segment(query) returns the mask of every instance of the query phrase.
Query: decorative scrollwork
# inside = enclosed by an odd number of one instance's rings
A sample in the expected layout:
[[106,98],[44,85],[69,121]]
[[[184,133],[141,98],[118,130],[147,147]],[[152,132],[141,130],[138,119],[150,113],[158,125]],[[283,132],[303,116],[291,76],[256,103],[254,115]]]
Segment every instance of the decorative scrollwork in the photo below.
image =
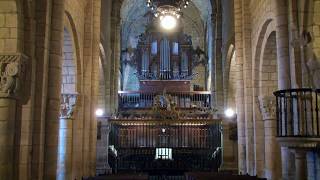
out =
[[176,108],[176,105],[172,98],[172,96],[165,93],[164,91],[163,95],[159,95],[155,96],[154,101],[153,110],[157,118],[166,119],[176,120],[179,119],[179,112]]
[[25,73],[26,60],[27,58],[25,55],[21,54],[0,54],[0,97],[8,97],[17,98],[21,87],[22,87],[21,82],[23,82],[22,78],[24,77]]
[[60,111],[60,118],[72,118],[73,116],[74,111],[77,100],[77,94],[62,94],[61,100]]
[[259,96],[260,107],[263,118],[263,120],[268,120],[275,119],[276,117],[276,101],[275,97],[269,96]]

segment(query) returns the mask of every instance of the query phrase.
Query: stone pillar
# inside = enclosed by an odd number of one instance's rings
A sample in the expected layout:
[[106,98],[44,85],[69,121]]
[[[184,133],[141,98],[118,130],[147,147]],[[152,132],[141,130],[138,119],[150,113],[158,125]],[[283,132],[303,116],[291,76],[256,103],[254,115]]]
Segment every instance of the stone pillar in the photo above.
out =
[[290,73],[290,67],[289,48],[289,44],[288,17],[288,1],[286,0],[275,0],[273,1],[273,5],[275,12],[276,27],[277,47],[277,53],[278,75],[278,87],[280,90],[285,89],[291,88]]
[[107,118],[102,118],[99,120],[98,131],[97,150],[97,170],[96,168],[97,175],[110,174],[111,172],[110,165],[109,167],[108,160],[108,154],[109,140],[110,126],[108,122]]
[[285,180],[290,180],[294,179],[295,175],[295,165],[294,155],[290,150],[288,147],[281,147],[281,153],[282,171],[282,179]]
[[237,136],[236,119],[236,118],[229,119],[227,118],[225,119],[223,119],[222,124],[223,130],[222,137],[223,157],[222,164],[220,169],[221,171],[225,170],[235,172],[237,172],[237,144],[236,140]]
[[[215,67],[215,63],[214,59],[215,55],[215,49],[213,49],[212,51],[212,55],[211,72],[211,92],[212,96],[211,103],[211,107],[215,107],[216,106],[215,101],[216,103],[216,99],[215,88],[216,90],[215,83],[216,76]],[[216,7],[214,5],[213,8],[213,14],[211,14],[212,30],[212,47],[214,47],[215,41],[215,40],[216,32],[215,34],[216,28],[216,14],[215,16],[216,11]]]
[[61,103],[60,115],[59,126],[58,152],[58,156],[57,171],[57,180],[73,179],[72,178],[72,156],[73,136],[73,123],[74,119],[73,116],[74,108],[76,104],[76,100],[77,96],[76,94],[62,94]]
[[0,153],[0,179],[4,178],[7,179],[13,179],[14,150],[15,152],[14,144],[16,113],[16,107],[17,99],[19,96],[20,87],[22,87],[21,83],[25,80],[21,79],[24,77],[24,66],[26,58],[23,54],[0,54]]
[[111,39],[111,17],[112,5],[112,1],[101,1],[102,8],[104,9],[101,13],[101,35],[102,33],[103,37],[101,40],[106,56],[104,57],[103,62],[105,62],[106,66],[104,66],[105,86],[105,104],[106,110],[105,115],[109,116],[110,115],[112,114],[111,105],[112,100],[111,97],[111,71],[112,67],[111,66],[112,58],[111,43],[110,45]]
[[53,0],[52,3],[51,30],[51,35],[50,39],[48,71],[45,76],[48,77],[47,94],[46,112],[45,121],[45,129],[44,162],[44,173],[43,178],[49,180],[56,179],[56,175],[57,165],[59,125],[60,101],[61,91],[62,69],[62,54],[63,34],[64,12],[64,0]]
[[213,14],[214,26],[215,24],[214,29],[214,48],[215,46],[214,53],[214,74],[215,72],[214,80],[215,100],[215,108],[219,110],[218,111],[219,113],[223,113],[224,98],[223,97],[223,73],[222,68],[223,70],[222,57],[222,8],[219,0],[217,3],[215,9],[215,13]]
[[306,180],[308,179],[307,172],[307,168],[306,151],[304,150],[302,150],[298,149],[300,150],[295,150],[295,161],[296,171],[295,180]]
[[250,1],[243,0],[241,1],[242,5],[242,31],[243,45],[242,49],[243,57],[243,75],[244,91],[243,93],[244,105],[243,109],[244,113],[245,128],[246,144],[246,169],[248,174],[253,176],[257,174],[256,153],[257,155],[255,144],[255,132],[253,118],[253,98],[254,100],[253,93],[253,81],[252,74],[253,70],[252,61],[253,63],[252,56],[252,38],[251,40],[252,33],[251,26],[252,28],[251,21],[252,21],[250,11],[251,11],[250,6]]
[[280,154],[280,148],[276,140],[276,131],[277,133],[276,124],[276,101],[275,97],[269,96],[261,96],[259,97],[260,107],[263,117],[265,134],[265,177],[269,180],[277,180],[281,179],[281,166],[279,165],[279,161],[281,157]]
[[112,107],[111,105],[112,110],[111,111],[113,114],[117,112],[118,102],[118,86],[120,62],[120,55],[121,51],[120,46],[120,11],[116,10],[121,8],[121,1],[117,1],[113,3],[113,4],[111,16],[112,16],[111,21],[111,48],[113,53],[112,54],[111,63],[112,61],[111,70],[111,84],[110,88],[111,92],[111,101]]
[[115,55],[114,62],[115,60],[115,64],[114,85],[114,109],[113,107],[115,114],[118,110],[118,94],[119,84],[120,72],[120,55],[121,51],[120,42],[120,17],[117,21],[116,19],[115,30],[115,34],[116,40],[114,45],[115,45],[114,51]]
[[236,98],[237,116],[238,144],[238,165],[239,173],[241,174],[245,174],[247,173],[246,156],[246,148],[247,150],[246,144],[245,123],[244,100],[244,88],[243,65],[243,57],[244,59],[243,50],[243,32],[242,25],[243,21],[242,14],[242,2],[240,1],[235,1],[234,5],[235,27],[235,37],[236,59],[237,59],[236,63],[237,69],[236,78]]
[[[278,78],[278,87],[280,90],[287,89],[291,89],[290,70],[289,45],[288,16],[288,0],[273,0],[272,2],[275,13],[276,30],[277,46],[277,56]],[[282,158],[284,158],[282,162],[283,162],[282,168],[283,168],[282,174],[283,179],[291,179],[294,177],[290,177],[291,170],[290,165],[294,163],[294,158],[288,149],[283,147],[281,150]]]

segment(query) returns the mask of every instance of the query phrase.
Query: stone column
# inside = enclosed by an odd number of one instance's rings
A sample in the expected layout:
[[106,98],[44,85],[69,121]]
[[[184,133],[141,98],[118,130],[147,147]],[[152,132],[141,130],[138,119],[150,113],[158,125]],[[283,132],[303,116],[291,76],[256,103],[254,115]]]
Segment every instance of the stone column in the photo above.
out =
[[280,154],[280,148],[276,140],[276,131],[277,133],[276,124],[276,101],[275,97],[269,96],[260,96],[259,99],[261,112],[263,117],[265,134],[265,177],[269,180],[277,180],[281,179],[281,166],[279,165],[279,161],[281,157]]
[[[289,45],[288,16],[288,0],[273,0],[272,2],[275,15],[276,28],[277,48],[277,56],[278,78],[278,89],[282,90],[291,88],[290,71]],[[290,175],[292,170],[290,165],[294,163],[294,158],[288,148],[282,147],[281,152],[283,159],[282,170],[282,175],[283,179],[294,179]]]
[[60,99],[61,93],[62,67],[62,54],[63,34],[64,12],[64,0],[54,0],[52,2],[51,31],[51,35],[50,39],[48,71],[45,76],[48,77],[47,94],[46,104],[45,127],[44,164],[44,173],[43,178],[49,180],[56,179],[57,161],[59,126]]
[[114,112],[117,112],[118,110],[118,98],[119,80],[120,76],[119,72],[120,68],[120,55],[121,51],[120,42],[120,18],[116,21],[115,28],[115,34],[116,40],[114,45],[115,45],[114,51],[115,55],[114,62],[115,60],[115,64],[114,85]]
[[121,1],[117,1],[113,3],[113,8],[111,15],[112,16],[111,21],[111,43],[112,55],[111,62],[112,60],[111,75],[111,83],[110,87],[111,93],[111,105],[112,103],[111,110],[112,108],[111,113],[115,113],[117,112],[118,102],[118,81],[119,77],[120,57],[121,50],[120,47],[120,11],[116,10],[121,8]]
[[0,179],[13,179],[13,168],[14,161],[13,157],[15,149],[14,148],[14,142],[16,114],[16,107],[17,99],[19,96],[20,87],[22,87],[21,83],[25,80],[21,79],[24,77],[24,65],[26,61],[26,57],[21,54],[0,54],[0,153]]
[[223,154],[223,156],[221,168],[220,170],[235,171],[237,171],[237,144],[236,139],[237,141],[237,135],[236,118],[232,118],[232,119],[225,118],[222,122],[223,131],[222,136],[222,144],[223,150],[222,148]]
[[222,13],[221,15],[222,8],[220,2],[221,1],[217,1],[214,14],[213,13],[214,27],[214,48],[215,46],[214,53],[214,72],[215,74],[214,79],[215,97],[215,108],[217,108],[219,113],[223,113],[223,105],[224,101],[223,94],[223,73],[222,68],[223,70],[222,57]]
[[308,179],[307,172],[307,164],[306,155],[306,151],[301,149],[302,150],[298,149],[300,150],[295,150],[295,161],[296,171],[295,180],[306,180]]
[[286,0],[275,0],[273,1],[273,5],[275,12],[276,27],[277,47],[277,53],[278,75],[278,87],[280,90],[285,89],[291,88],[290,73],[290,67],[289,48],[289,44],[288,17],[288,1]]
[[242,1],[235,1],[234,5],[235,19],[235,47],[237,52],[236,55],[236,59],[237,59],[236,63],[237,69],[236,78],[236,102],[237,112],[237,116],[238,144],[238,165],[239,173],[242,174],[246,174],[247,172],[247,167],[248,169],[246,162],[247,159],[246,154],[247,149],[246,145],[245,122],[244,101],[245,101],[244,96],[244,86],[243,65],[243,61],[244,57],[243,50],[243,35],[244,37],[243,31],[242,24],[243,26],[242,9]]
[[[212,96],[211,103],[211,107],[215,107],[216,106],[215,101],[216,103],[215,84],[216,75],[215,70],[215,63],[214,59],[215,55],[215,49],[212,50],[212,54],[211,73],[211,92]],[[213,14],[211,14],[212,30],[212,47],[213,49],[215,43],[215,39],[216,33],[215,35],[216,27],[216,20],[215,22],[216,17],[215,12],[216,14],[216,8],[217,7],[213,6]]]
[[108,163],[108,154],[109,140],[110,126],[108,122],[107,118],[100,118],[99,120],[98,131],[97,150],[97,169],[96,171],[98,175],[109,174],[112,172]]
[[72,160],[73,132],[73,120],[74,122],[73,114],[76,103],[77,94],[62,94],[61,103],[60,115],[59,126],[58,152],[58,156],[57,171],[57,180],[73,179],[72,178]]

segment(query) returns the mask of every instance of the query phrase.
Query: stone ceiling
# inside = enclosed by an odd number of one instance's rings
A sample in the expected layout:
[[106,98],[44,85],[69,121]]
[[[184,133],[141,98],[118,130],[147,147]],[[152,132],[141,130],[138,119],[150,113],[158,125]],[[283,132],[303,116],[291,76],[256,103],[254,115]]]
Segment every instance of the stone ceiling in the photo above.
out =
[[[145,0],[124,0],[121,10],[121,17],[123,21],[126,21],[127,18],[134,19],[140,16],[140,17],[144,15],[148,10],[148,9],[145,4]],[[211,5],[210,0],[192,0],[192,2],[197,8],[201,15],[202,20],[205,21],[209,18],[208,17],[211,13]]]
[[[122,27],[121,31],[122,37],[122,47],[127,47],[129,46],[134,47],[136,43],[134,37],[139,35],[145,31],[145,27],[147,23],[147,19],[143,16],[149,11],[145,4],[145,0],[124,0],[121,9],[121,21]],[[192,0],[192,2],[187,9],[183,9],[184,15],[183,24],[185,33],[189,34],[193,37],[193,41],[195,46],[203,46],[204,40],[203,40],[205,29],[205,25],[211,13],[211,5],[210,0]]]

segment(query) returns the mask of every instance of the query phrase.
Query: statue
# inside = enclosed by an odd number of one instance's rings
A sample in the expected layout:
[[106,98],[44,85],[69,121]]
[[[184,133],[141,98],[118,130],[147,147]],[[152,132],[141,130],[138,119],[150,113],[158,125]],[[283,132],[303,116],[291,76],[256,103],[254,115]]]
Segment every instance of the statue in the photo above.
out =
[[309,46],[308,53],[308,58],[307,65],[309,72],[311,84],[313,88],[320,89],[320,59],[317,60],[315,53],[314,53],[310,47]]
[[166,94],[165,90],[163,94],[164,95],[159,95],[155,96],[154,101],[153,110],[155,113],[157,118],[165,119],[169,119],[174,120],[179,119],[179,111],[176,110],[176,104],[173,99],[171,95]]

